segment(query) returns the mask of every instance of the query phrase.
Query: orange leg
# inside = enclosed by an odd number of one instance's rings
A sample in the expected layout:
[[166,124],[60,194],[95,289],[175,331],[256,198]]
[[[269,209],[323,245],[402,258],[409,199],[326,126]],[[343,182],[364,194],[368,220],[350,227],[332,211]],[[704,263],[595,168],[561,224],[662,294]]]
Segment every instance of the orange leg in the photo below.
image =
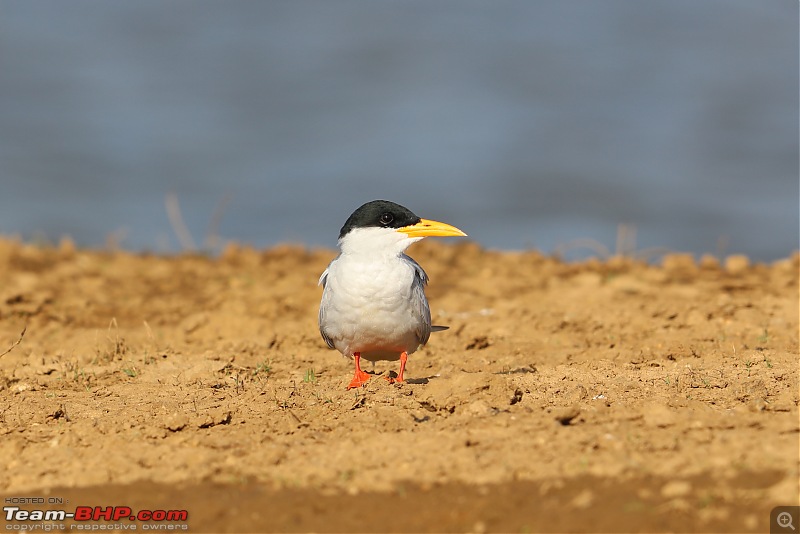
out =
[[408,356],[406,352],[402,352],[400,355],[400,367],[398,375],[394,382],[404,382],[404,372]]
[[353,378],[350,383],[347,387],[347,390],[360,387],[364,385],[369,380],[370,376],[369,374],[361,370],[360,365],[360,353],[356,351],[353,355],[355,366],[355,373]]

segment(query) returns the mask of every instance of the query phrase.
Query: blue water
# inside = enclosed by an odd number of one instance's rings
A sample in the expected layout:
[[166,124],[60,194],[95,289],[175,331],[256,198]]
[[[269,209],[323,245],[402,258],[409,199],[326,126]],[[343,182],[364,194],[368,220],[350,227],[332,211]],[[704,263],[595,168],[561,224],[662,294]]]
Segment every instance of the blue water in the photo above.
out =
[[0,233],[55,240],[67,234],[82,245],[100,247],[111,239],[134,250],[177,251],[182,247],[166,215],[165,196],[174,192],[198,248],[210,234],[263,247],[286,241],[334,247],[337,231],[351,211],[365,201],[381,197],[403,203],[419,215],[457,225],[483,246],[505,249],[536,248],[549,253],[565,246],[574,257],[586,252],[570,246],[576,239],[591,238],[613,251],[620,222],[636,228],[636,250],[658,247],[696,253],[743,253],[767,262],[798,249],[798,3],[793,1],[712,0],[386,1],[208,1],[2,0],[0,22]]

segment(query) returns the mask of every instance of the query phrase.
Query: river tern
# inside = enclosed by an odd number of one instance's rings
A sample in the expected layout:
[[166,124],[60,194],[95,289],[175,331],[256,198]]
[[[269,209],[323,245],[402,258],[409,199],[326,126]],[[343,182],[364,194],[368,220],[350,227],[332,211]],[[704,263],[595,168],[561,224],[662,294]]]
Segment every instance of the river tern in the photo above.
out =
[[464,232],[448,224],[420,218],[408,209],[395,203],[377,199],[361,206],[351,214],[341,229],[338,240],[340,252],[318,279],[323,291],[319,312],[319,329],[326,344],[354,360],[355,374],[347,389],[362,387],[371,376],[360,368],[360,360],[376,361],[381,360],[400,361],[400,368],[396,378],[389,382],[402,382],[408,355],[427,343],[432,329],[430,311],[424,291],[428,278],[422,267],[403,252],[412,244],[429,236],[467,236]]

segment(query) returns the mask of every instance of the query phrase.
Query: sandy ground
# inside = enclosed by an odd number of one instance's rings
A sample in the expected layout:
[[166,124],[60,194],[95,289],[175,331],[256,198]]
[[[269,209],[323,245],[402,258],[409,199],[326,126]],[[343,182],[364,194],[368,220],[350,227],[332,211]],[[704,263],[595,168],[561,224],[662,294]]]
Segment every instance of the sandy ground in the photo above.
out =
[[[168,257],[77,250],[67,242],[52,248],[0,241],[0,353],[24,336],[0,361],[0,487],[4,498],[39,497],[64,501],[60,508],[123,506],[139,509],[188,510],[188,521],[168,525],[196,532],[316,531],[320,532],[461,531],[767,531],[771,507],[798,503],[798,281],[799,255],[768,265],[752,265],[742,256],[721,261],[671,254],[657,267],[622,258],[569,264],[535,253],[497,253],[466,244],[420,243],[408,251],[432,276],[428,292],[435,324],[449,325],[409,360],[406,384],[390,384],[384,379],[398,364],[375,364],[375,376],[363,390],[344,390],[352,375],[351,362],[325,346],[317,331],[318,277],[335,251],[284,247],[261,251],[230,245],[219,259],[191,256]],[[122,522],[117,527],[147,526],[146,522]],[[7,521],[4,530],[32,523]]]

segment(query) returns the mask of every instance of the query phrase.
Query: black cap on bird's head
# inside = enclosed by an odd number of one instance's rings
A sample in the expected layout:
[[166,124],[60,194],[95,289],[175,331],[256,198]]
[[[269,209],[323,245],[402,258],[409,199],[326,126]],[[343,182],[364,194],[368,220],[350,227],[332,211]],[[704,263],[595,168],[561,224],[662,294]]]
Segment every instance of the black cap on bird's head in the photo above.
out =
[[404,234],[410,238],[421,238],[429,236],[467,236],[461,230],[447,224],[421,218],[406,208],[396,203],[384,200],[375,200],[364,204],[351,214],[340,231],[339,237],[340,241],[352,231],[356,229],[375,228],[384,228],[391,229]]
[[352,213],[340,230],[339,239],[341,239],[352,230],[358,228],[378,227],[398,229],[404,227],[414,225],[421,221],[420,217],[416,215],[408,209],[398,204],[384,200],[376,200],[366,203],[361,206]]

